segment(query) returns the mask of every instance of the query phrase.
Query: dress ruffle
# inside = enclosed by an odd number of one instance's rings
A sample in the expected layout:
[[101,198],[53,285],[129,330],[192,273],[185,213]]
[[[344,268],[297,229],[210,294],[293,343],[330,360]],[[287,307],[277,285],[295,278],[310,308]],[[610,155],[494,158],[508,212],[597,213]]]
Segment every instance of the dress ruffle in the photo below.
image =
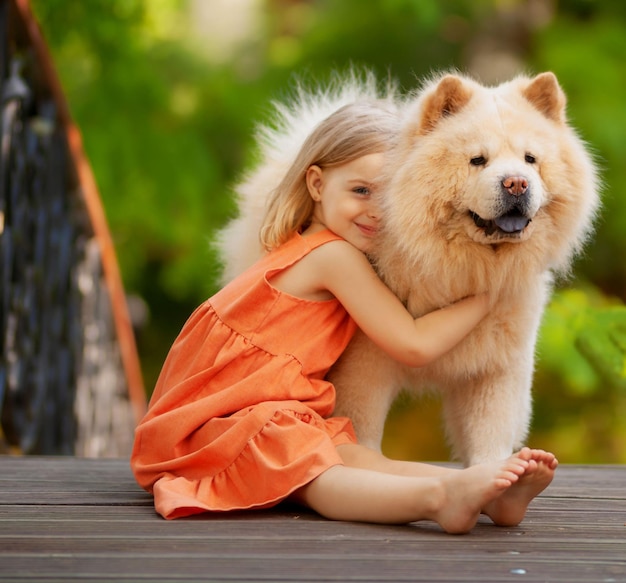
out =
[[278,410],[258,433],[251,437],[237,457],[226,467],[216,474],[190,479],[184,468],[178,467],[175,474],[165,473],[153,486],[155,508],[159,514],[168,519],[178,518],[208,511],[221,511],[268,508],[275,505],[334,465],[343,464],[336,450],[337,445],[353,443],[355,438],[349,420],[337,418],[326,421],[311,413],[302,413],[286,410]]

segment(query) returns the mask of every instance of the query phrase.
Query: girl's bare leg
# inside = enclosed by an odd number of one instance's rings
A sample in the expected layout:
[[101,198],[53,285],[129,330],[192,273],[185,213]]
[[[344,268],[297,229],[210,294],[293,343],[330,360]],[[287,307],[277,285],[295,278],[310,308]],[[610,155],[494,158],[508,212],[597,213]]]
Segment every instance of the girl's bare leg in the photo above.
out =
[[501,462],[482,464],[461,470],[448,470],[436,476],[427,475],[409,476],[386,473],[370,469],[340,465],[332,467],[295,493],[292,498],[330,519],[393,524],[402,524],[419,520],[433,520],[449,533],[463,533],[469,531],[475,524],[482,509],[512,486],[528,470],[529,462],[517,454]]
[[448,475],[449,473],[459,471],[457,469],[425,463],[395,460],[388,458],[379,452],[359,444],[338,445],[337,450],[346,466],[372,470],[401,476],[424,477],[440,477]]
[[[537,449],[523,448],[518,455],[529,462],[528,469],[518,481],[500,497],[493,500],[483,508],[483,512],[492,519],[495,524],[502,526],[514,526],[521,522],[531,501],[551,483],[558,462],[553,454]],[[429,477],[441,477],[460,470],[429,464],[392,460],[373,450],[360,445],[344,445],[337,448],[347,466],[366,468],[388,473],[406,476]]]

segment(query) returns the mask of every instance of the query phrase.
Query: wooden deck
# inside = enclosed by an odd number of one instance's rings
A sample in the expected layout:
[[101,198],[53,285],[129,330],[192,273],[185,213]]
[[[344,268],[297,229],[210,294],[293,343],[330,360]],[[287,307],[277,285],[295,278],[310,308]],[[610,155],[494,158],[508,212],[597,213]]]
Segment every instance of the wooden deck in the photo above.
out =
[[532,505],[523,524],[515,528],[496,528],[484,520],[469,535],[453,536],[442,533],[435,525],[423,521],[407,526],[384,526],[329,521],[291,506],[268,511],[197,517],[168,522],[155,515],[150,497],[135,484],[126,460],[57,457],[0,457],[0,581],[125,581],[159,582],[164,581],[426,581],[613,582],[626,583],[626,466],[561,466],[553,483]]

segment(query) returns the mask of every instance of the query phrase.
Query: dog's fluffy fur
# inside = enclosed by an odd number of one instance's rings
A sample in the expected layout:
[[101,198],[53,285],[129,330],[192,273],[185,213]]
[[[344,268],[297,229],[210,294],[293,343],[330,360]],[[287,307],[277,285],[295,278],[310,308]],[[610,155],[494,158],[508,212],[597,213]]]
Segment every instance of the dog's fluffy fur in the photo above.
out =
[[391,360],[359,332],[329,375],[337,390],[336,414],[351,417],[361,443],[379,449],[387,412],[400,390],[441,390],[446,430],[455,456],[467,464],[506,457],[526,440],[531,414],[531,391],[536,335],[556,275],[567,274],[572,260],[588,238],[599,203],[599,184],[593,160],[565,117],[566,99],[553,73],[519,77],[495,87],[486,87],[466,76],[454,73],[437,76],[408,98],[397,98],[392,91],[378,96],[373,77],[359,83],[354,75],[331,91],[309,94],[300,92],[291,105],[278,107],[279,121],[273,129],[264,128],[259,138],[262,148],[260,163],[239,188],[240,215],[221,232],[218,246],[225,264],[224,280],[232,278],[260,256],[258,233],[266,196],[277,185],[305,137],[318,122],[345,103],[361,99],[383,98],[395,102],[403,121],[398,146],[389,154],[384,191],[381,195],[382,229],[372,258],[381,277],[416,317],[463,297],[487,290],[496,300],[488,316],[460,345],[434,363],[419,369],[410,369]]

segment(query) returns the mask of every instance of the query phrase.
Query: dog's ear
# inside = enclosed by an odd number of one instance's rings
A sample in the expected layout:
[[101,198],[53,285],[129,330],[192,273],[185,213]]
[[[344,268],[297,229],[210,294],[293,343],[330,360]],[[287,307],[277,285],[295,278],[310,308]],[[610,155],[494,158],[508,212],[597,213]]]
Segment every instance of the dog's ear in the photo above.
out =
[[455,75],[445,75],[438,83],[430,93],[425,96],[422,111],[418,134],[426,134],[433,130],[442,118],[453,115],[462,109],[469,101],[472,95],[472,88],[459,77]]
[[561,123],[565,123],[565,117],[566,97],[559,84],[555,75],[549,71],[535,76],[522,91],[522,95],[537,109],[545,116],[554,121]]

